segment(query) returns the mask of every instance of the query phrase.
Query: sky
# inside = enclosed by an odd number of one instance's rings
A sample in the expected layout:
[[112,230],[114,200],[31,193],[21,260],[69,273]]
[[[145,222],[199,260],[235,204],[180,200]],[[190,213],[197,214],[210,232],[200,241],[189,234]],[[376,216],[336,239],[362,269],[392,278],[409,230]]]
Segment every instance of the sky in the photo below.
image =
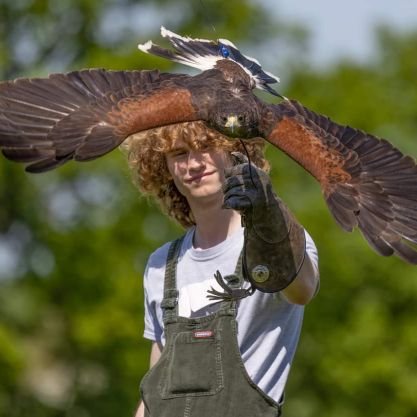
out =
[[382,23],[399,30],[417,30],[417,0],[351,0],[347,1],[327,0],[259,0],[280,18],[288,22],[298,22],[309,28],[311,35],[311,57],[314,64],[324,65],[343,57],[347,56],[360,61],[365,61],[372,57],[375,47],[374,30],[375,26]]

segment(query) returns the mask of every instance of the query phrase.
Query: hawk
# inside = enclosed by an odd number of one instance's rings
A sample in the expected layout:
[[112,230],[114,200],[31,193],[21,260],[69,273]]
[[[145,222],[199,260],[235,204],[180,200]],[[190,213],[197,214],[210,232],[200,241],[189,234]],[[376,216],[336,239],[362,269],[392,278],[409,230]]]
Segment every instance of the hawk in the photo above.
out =
[[[163,125],[199,120],[230,137],[248,138],[261,137],[285,153],[307,170],[320,184],[327,205],[338,224],[347,232],[358,227],[371,246],[382,256],[395,255],[413,264],[417,264],[417,181],[417,167],[413,158],[404,155],[387,141],[355,128],[339,125],[323,115],[317,114],[296,101],[281,96],[270,85],[280,81],[277,77],[263,70],[258,61],[242,54],[234,44],[224,38],[214,41],[184,37],[162,28],[161,35],[169,39],[173,49],[166,49],[149,42],[138,46],[142,51],[200,69],[201,73],[194,75],[162,73],[157,70],[129,71],[110,71],[102,69],[90,69],[51,75],[47,78],[23,78],[0,83],[0,147],[4,156],[10,160],[25,163],[27,172],[43,172],[57,167],[70,160],[87,161],[102,156],[120,145],[129,135]],[[266,103],[254,94],[255,87],[281,97],[279,104]]]

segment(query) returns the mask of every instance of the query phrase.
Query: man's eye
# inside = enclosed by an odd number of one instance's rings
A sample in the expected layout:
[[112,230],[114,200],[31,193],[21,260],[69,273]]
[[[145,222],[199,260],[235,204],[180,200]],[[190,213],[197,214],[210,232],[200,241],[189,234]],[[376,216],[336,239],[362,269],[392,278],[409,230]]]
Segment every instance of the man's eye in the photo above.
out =
[[187,151],[185,150],[179,150],[181,149],[174,151],[170,153],[172,157],[179,157],[183,156],[187,154]]
[[211,148],[209,144],[201,144],[199,147],[199,151],[204,152],[206,152],[210,150]]

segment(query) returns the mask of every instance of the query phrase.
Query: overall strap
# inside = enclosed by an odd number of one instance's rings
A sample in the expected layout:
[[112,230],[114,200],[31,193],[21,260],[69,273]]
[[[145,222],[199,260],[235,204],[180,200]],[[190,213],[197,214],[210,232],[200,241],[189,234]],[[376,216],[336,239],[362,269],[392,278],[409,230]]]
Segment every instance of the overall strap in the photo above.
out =
[[239,285],[242,285],[243,283],[243,249],[242,249],[239,256],[235,269],[234,274],[236,276],[239,278]]
[[161,307],[163,311],[163,319],[165,324],[169,321],[171,321],[178,316],[178,299],[179,293],[176,287],[176,269],[179,255],[184,237],[184,236],[172,242],[169,248],[165,270],[164,287],[164,297],[161,303]]

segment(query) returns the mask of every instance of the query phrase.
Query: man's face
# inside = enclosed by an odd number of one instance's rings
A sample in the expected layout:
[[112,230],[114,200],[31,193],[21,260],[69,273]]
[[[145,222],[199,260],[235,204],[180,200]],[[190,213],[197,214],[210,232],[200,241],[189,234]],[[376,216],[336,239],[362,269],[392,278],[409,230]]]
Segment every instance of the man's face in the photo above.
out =
[[194,202],[203,202],[209,199],[221,199],[222,195],[221,188],[224,181],[224,169],[231,166],[231,161],[227,154],[221,149],[210,148],[197,150],[191,149],[188,145],[181,141],[177,141],[174,145],[173,149],[166,154],[166,160],[169,171],[179,192],[186,197],[190,205]]

